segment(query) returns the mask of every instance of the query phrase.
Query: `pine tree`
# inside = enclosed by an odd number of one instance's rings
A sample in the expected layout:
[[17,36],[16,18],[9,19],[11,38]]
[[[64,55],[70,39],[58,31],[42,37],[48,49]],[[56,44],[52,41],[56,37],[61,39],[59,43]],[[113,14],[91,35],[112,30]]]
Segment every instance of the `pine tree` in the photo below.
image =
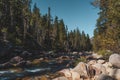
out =
[[115,1],[111,0],[100,0],[99,5],[100,10],[101,12],[99,14],[100,16],[97,22],[97,23],[96,27],[97,26],[95,30],[94,41],[94,50],[103,50],[101,49],[110,50],[116,52],[120,53],[119,52],[120,42],[120,36],[119,38],[120,34],[120,25],[119,27],[120,23],[119,24],[120,19],[119,21],[120,16],[119,9],[120,11],[119,5],[120,7],[120,0]]
[[[48,13],[44,15],[41,15],[40,10],[37,6],[36,3],[33,7],[33,9],[31,9],[31,0],[0,0],[0,39],[2,36],[2,39],[7,40],[11,42],[15,45],[21,45],[25,47],[23,48],[32,48],[36,49],[36,46],[39,45],[41,46],[43,50],[47,51],[51,50],[60,51],[76,51],[87,50],[91,49],[90,46],[90,40],[88,35],[86,36],[87,35],[83,32],[81,33],[78,28],[74,30],[70,31],[68,31],[68,29],[66,25],[65,24],[63,19],[59,20],[56,16],[54,20],[51,19],[51,11],[49,6],[48,11]],[[52,21],[54,21],[54,23],[50,22]],[[106,32],[106,33],[110,34],[107,32]],[[32,44],[31,45],[31,46],[28,45]],[[118,34],[117,32],[116,34]],[[31,47],[32,46],[34,47]]]
[[27,33],[30,23],[30,15],[31,7],[30,9],[31,0],[24,0],[23,2],[22,15],[23,19],[22,17],[23,21],[23,40],[25,44],[26,42],[26,37]]
[[53,31],[52,35],[53,33],[53,44],[52,42],[53,46],[52,48],[56,50],[59,49],[59,44],[60,46],[59,39],[59,26],[58,17],[56,15],[54,22]]
[[39,31],[40,33],[41,23],[41,19],[39,7],[38,9],[35,3],[33,10],[33,28],[34,32],[32,33],[34,33],[34,37],[39,44],[40,39],[40,35]]
[[66,36],[67,38],[66,33],[65,25],[63,20],[60,20],[59,25],[59,41],[61,45],[61,47],[60,45],[61,49],[64,49],[65,47]]

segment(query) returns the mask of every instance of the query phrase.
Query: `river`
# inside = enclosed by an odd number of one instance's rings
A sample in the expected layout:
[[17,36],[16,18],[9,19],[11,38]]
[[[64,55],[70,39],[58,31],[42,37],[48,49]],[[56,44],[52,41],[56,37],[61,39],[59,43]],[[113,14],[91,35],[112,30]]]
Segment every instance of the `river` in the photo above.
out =
[[34,66],[21,68],[19,67],[15,68],[1,69],[0,72],[0,80],[15,80],[16,78],[20,78],[28,76],[34,76],[32,77],[39,75],[39,76],[44,74],[51,73],[55,73],[55,72],[60,70],[66,67],[66,64],[70,62],[70,60],[64,60],[66,61],[62,61],[64,62],[60,64],[59,65],[57,61],[52,61],[48,63],[47,63],[43,66],[42,67],[40,63],[40,65],[36,65]]

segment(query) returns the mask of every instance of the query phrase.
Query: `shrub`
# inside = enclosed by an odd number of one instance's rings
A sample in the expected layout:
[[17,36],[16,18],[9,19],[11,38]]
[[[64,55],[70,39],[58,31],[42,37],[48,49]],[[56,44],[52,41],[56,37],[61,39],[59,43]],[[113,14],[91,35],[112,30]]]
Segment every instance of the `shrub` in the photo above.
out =
[[85,57],[82,57],[78,58],[75,62],[75,66],[80,62],[86,62],[86,58]]
[[100,56],[101,54],[106,61],[112,53],[110,50],[99,50],[98,53]]
[[7,28],[3,28],[2,30],[1,28],[1,32],[6,33],[7,32]]
[[15,43],[16,41],[16,45],[18,45],[22,44],[22,41],[20,39],[16,38]]

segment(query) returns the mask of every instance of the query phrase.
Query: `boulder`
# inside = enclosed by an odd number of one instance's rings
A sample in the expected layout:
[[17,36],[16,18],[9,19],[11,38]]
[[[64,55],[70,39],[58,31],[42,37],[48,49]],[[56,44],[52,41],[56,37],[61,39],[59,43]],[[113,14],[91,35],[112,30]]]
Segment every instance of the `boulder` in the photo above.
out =
[[64,69],[60,71],[59,72],[59,73],[63,73],[65,77],[69,78],[70,76],[71,78],[71,73],[69,69]]
[[14,65],[17,66],[25,66],[27,62],[23,60],[24,61],[21,61]]
[[112,67],[112,64],[110,62],[106,62],[102,65],[107,68],[109,67]]
[[79,52],[79,55],[83,55],[83,53],[81,52]]
[[111,69],[110,73],[108,74],[113,77],[117,80],[120,80],[120,69]]
[[88,66],[88,74],[89,78],[94,78],[95,74],[96,76],[96,71],[95,70],[92,66],[91,64],[89,65]]
[[93,65],[92,66],[95,71],[96,75],[102,74],[106,74],[107,72],[106,73],[106,68],[101,64],[99,63],[97,63]]
[[4,63],[0,66],[3,67],[5,68],[6,67],[12,67],[13,65],[9,62],[5,62],[7,63]]
[[22,61],[24,59],[19,56],[16,56],[14,57],[8,62],[13,63],[18,63]]
[[104,62],[105,64],[105,60],[98,60],[97,63],[103,64]]
[[27,62],[26,60],[26,65],[31,65],[32,63],[32,62],[28,60]]
[[96,64],[96,60],[91,60],[86,64],[91,65],[92,65]]
[[26,56],[31,56],[33,54],[28,52],[28,51],[23,51],[21,54],[21,55]]
[[112,54],[109,58],[109,62],[115,67],[120,68],[120,55],[118,54]]
[[70,79],[75,80],[80,80],[80,76],[79,73],[76,72],[71,69],[64,69],[60,71],[60,72],[64,74],[66,78],[70,80]]
[[94,54],[93,52],[92,57],[98,59],[104,57],[101,55],[99,55],[95,53]]
[[16,56],[12,58],[8,63],[12,64],[14,66],[23,66],[30,65],[32,63],[29,61],[25,61],[22,57],[18,56]]
[[82,62],[80,62],[77,66],[73,68],[73,71],[78,72],[80,76],[86,77],[87,78],[88,77],[87,64]]
[[80,76],[79,73],[76,72],[72,70],[70,71],[72,76],[72,80],[80,80]]
[[111,76],[103,74],[102,74],[97,77],[98,78],[94,80],[114,80]]
[[78,54],[78,52],[74,52],[71,54]]
[[106,69],[107,74],[109,74],[109,72],[110,72],[112,68],[112,64],[109,62],[105,62],[103,65]]

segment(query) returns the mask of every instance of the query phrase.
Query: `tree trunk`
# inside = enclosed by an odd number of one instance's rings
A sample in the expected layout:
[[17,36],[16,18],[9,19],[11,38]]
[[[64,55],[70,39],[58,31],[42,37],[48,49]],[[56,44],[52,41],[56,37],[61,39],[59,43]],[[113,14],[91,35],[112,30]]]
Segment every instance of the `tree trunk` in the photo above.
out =
[[10,12],[11,24],[11,31],[13,27],[13,11],[12,6],[12,2],[10,0]]

